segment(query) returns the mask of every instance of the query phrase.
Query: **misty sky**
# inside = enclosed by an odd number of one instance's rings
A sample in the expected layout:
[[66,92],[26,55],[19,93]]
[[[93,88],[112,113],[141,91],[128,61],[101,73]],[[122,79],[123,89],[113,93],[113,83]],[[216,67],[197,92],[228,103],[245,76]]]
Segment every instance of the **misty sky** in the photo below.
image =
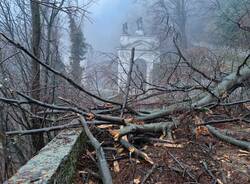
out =
[[113,51],[119,44],[119,38],[121,31],[122,27],[122,23],[126,21],[126,19],[129,15],[129,10],[131,6],[133,0],[100,0],[94,4],[89,10],[91,12],[90,16],[93,21],[91,24],[89,21],[85,24],[85,35],[87,42],[91,44],[96,50],[108,52]]

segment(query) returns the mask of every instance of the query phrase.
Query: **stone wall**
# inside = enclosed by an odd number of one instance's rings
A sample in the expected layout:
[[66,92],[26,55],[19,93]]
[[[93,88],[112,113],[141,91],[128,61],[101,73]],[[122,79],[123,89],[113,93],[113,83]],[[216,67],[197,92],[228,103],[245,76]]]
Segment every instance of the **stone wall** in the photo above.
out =
[[85,134],[82,128],[77,129],[65,130],[59,134],[47,145],[35,156],[30,160],[22,167],[18,171],[15,175],[8,180],[7,184],[31,183],[44,184],[59,183],[57,184],[67,183],[71,183],[76,170],[76,163],[80,153],[82,152],[85,146],[86,140]]

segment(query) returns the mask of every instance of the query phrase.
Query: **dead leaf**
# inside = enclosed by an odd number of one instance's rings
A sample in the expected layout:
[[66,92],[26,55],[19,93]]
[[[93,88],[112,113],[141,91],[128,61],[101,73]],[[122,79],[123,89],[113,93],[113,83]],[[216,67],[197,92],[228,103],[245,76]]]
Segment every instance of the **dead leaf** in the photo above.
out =
[[108,130],[109,132],[113,137],[117,142],[120,136],[120,134],[119,130]]
[[141,183],[140,179],[141,181],[141,176],[137,176],[139,177],[136,177],[133,181],[134,184],[140,184]]
[[201,135],[205,136],[210,135],[210,133],[207,127],[203,126],[199,126],[195,129],[196,137],[197,138]]
[[92,113],[87,113],[86,120],[91,121],[95,118],[95,115]]
[[[196,137],[197,138],[201,135],[205,136],[210,135],[210,133],[207,127],[205,126],[199,126],[195,129]],[[204,121],[200,118],[197,116],[196,117],[195,115],[194,120],[195,125],[200,125],[204,124]]]
[[120,169],[118,161],[114,161],[113,164],[114,168],[114,172],[117,173],[121,172],[120,171]]
[[223,157],[225,160],[226,161],[230,161],[230,159],[229,155],[224,154]]

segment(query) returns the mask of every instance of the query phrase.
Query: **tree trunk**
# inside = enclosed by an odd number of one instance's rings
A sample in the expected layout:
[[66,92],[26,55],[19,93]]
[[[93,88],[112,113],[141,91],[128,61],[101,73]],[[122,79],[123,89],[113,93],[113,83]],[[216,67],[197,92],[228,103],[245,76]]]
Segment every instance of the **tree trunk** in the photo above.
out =
[[[34,55],[38,58],[40,57],[40,50],[39,52],[40,46],[41,29],[40,16],[39,4],[38,0],[31,0],[30,3],[31,7],[32,21],[32,50]],[[34,60],[32,60],[32,66],[31,89],[31,97],[37,100],[40,100],[40,65]],[[32,141],[35,151],[39,151],[44,145],[44,143],[43,134],[39,134],[35,135],[32,135]],[[33,119],[32,122],[32,129],[42,128],[41,127],[41,123],[38,119]],[[31,112],[35,114],[39,111],[38,106],[34,105],[31,105]]]
[[[189,102],[186,102],[174,104],[167,107],[167,109],[152,113],[149,115],[143,116],[136,119],[141,120],[147,121],[169,115],[176,112],[191,110],[195,108],[201,107],[213,102],[216,102],[217,98],[214,96],[221,97],[224,95],[230,94],[233,91],[240,85],[245,81],[250,78],[250,69],[249,67],[245,67],[240,70],[238,75],[237,76],[237,72],[232,73],[223,79],[223,81],[218,84],[211,92],[213,93],[211,94],[206,92],[199,95],[198,95]],[[215,96],[211,95],[214,94]]]
[[188,48],[187,47],[187,43],[186,28],[186,24],[187,14],[185,4],[185,0],[177,0],[176,9],[176,22],[179,28],[180,33],[181,37],[181,47],[184,49]]

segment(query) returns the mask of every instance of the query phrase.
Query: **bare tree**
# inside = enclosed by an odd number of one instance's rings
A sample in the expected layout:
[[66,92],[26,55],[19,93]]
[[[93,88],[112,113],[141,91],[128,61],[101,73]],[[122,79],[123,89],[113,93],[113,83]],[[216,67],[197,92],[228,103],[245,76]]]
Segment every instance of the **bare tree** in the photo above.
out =
[[[33,1],[33,0],[29,3],[31,4],[32,26],[32,49],[33,53],[36,58],[40,58],[40,52],[41,32],[41,20],[40,15],[41,17],[40,10],[40,5],[37,0]],[[40,66],[37,62],[33,60],[32,62],[32,66],[31,91],[31,97],[37,100],[40,100],[41,96],[40,86]],[[32,139],[35,150],[38,151],[44,146],[44,143],[43,134],[39,134],[37,135],[33,135]],[[35,119],[33,119],[32,124],[32,128],[40,128],[42,123]],[[39,111],[39,109],[36,105],[32,105],[31,108],[31,112],[35,114]]]

